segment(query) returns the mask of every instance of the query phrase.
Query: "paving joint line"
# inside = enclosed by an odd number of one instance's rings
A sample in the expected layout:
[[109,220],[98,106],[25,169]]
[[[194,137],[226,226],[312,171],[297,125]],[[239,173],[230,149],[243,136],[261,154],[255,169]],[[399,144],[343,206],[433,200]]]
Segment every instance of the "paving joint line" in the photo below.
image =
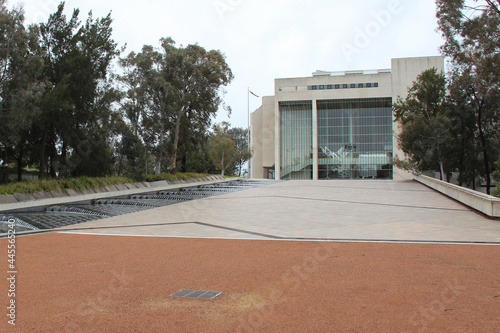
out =
[[375,239],[357,239],[313,238],[287,237],[278,237],[270,239],[240,238],[209,237],[193,236],[152,235],[115,234],[91,233],[83,233],[67,231],[51,231],[60,234],[84,235],[95,236],[120,237],[134,237],[157,238],[175,238],[198,239],[238,240],[269,241],[286,241],[309,242],[321,242],[344,243],[364,243],[387,244],[419,244],[426,245],[424,244],[437,245],[455,245],[500,246],[500,242],[462,241],[412,240],[397,240]]
[[464,209],[450,208],[438,207],[418,206],[406,205],[390,204],[369,202],[351,201],[346,200],[328,199],[320,199],[301,197],[297,197],[281,195],[277,195],[275,196],[251,196],[245,197],[227,198],[221,197],[205,198],[211,200],[230,200],[249,199],[272,198],[280,198],[300,200],[314,201],[327,202],[332,202],[347,203],[367,205],[385,206],[394,207],[408,208],[419,209],[440,210],[449,211],[458,211],[462,212],[471,211],[470,209]]

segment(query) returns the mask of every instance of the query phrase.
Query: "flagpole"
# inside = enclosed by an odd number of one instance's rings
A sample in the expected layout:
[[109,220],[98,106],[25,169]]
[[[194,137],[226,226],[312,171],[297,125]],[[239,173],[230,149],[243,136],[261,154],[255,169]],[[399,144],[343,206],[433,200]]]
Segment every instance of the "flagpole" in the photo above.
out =
[[[250,121],[249,102],[249,93],[250,95],[249,87],[247,87],[247,135],[248,135],[247,139],[247,143],[249,152],[251,152],[250,141]],[[251,157],[249,157],[248,164],[248,179],[252,178],[251,177]]]
[[[249,156],[251,156],[251,140],[250,121],[250,108],[249,104],[250,94],[258,98],[260,97],[248,89],[250,88],[248,86],[247,88],[247,122],[248,140],[247,145],[248,143]],[[248,178],[252,178],[251,175],[251,158],[249,158],[248,163],[248,174],[249,174]]]

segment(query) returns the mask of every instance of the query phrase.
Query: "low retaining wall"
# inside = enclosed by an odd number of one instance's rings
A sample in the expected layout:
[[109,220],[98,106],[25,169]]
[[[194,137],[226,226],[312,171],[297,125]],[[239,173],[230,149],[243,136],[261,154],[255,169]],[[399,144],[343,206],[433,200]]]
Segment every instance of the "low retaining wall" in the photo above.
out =
[[500,198],[498,198],[465,188],[423,175],[414,176],[415,180],[464,204],[490,217],[496,218],[500,218]]
[[163,181],[115,185],[92,189],[87,190],[83,192],[76,192],[73,190],[68,190],[66,193],[61,191],[41,192],[30,194],[22,194],[0,195],[0,211],[17,209],[27,207],[50,204],[54,204],[101,198],[104,197],[133,194],[141,192],[148,192],[158,190],[164,190],[174,188],[184,184],[193,186],[216,182],[227,181],[223,176],[215,175],[201,178],[195,178],[187,180],[180,180],[171,182]]

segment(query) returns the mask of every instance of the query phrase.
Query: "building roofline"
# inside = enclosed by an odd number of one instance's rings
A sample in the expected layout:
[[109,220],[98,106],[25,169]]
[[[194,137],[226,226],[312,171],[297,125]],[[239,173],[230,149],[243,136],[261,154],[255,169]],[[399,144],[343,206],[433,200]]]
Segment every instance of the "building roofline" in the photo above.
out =
[[[311,74],[313,76],[300,77],[296,77],[276,78],[276,80],[301,79],[315,77],[327,77],[338,76],[361,75],[368,75],[387,74],[392,73],[392,69],[367,69],[363,70],[355,70],[335,71],[331,71],[317,70]],[[394,60],[421,59],[430,58],[446,58],[441,55],[435,55],[433,56],[429,56],[407,57],[391,58],[391,61]]]

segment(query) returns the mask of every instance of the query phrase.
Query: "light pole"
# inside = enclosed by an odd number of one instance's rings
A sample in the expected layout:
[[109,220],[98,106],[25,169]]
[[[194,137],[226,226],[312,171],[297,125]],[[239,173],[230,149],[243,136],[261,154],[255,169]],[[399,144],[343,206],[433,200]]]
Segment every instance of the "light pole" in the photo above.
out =
[[247,142],[249,155],[248,166],[248,177],[250,180],[251,176],[251,142],[250,123],[250,111],[249,100],[250,94],[258,98],[259,96],[249,90],[249,87],[247,87],[247,136],[248,134]]

